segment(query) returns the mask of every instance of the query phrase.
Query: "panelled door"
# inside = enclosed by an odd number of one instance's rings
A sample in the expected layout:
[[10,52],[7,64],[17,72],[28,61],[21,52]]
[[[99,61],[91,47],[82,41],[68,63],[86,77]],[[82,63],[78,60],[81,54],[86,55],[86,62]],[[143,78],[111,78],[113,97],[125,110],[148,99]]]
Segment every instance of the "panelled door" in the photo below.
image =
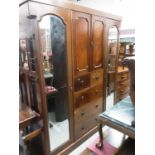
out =
[[104,18],[98,16],[94,16],[93,14],[92,19],[92,39],[91,43],[92,49],[91,64],[91,68],[92,70],[100,68],[104,67],[103,66],[103,56],[104,50],[103,52],[104,48],[104,28],[105,30]]
[[79,75],[81,74],[89,71],[89,63],[90,43],[90,20],[91,16],[89,14],[78,12],[73,12],[73,41],[74,59],[74,67],[75,75]]

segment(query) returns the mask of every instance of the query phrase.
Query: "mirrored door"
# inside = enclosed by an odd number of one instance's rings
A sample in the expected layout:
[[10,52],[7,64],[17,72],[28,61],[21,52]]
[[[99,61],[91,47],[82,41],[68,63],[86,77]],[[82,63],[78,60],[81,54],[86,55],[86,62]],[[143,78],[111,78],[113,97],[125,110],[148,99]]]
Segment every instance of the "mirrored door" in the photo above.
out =
[[48,126],[49,132],[50,147],[51,151],[52,151],[58,148],[62,145],[66,143],[70,138],[69,129],[69,112],[68,93],[67,70],[67,55],[66,26],[62,19],[59,17],[55,15],[45,15],[39,23],[40,39],[41,49],[43,70],[45,83],[45,91],[47,100],[48,118],[49,128]]
[[115,94],[115,82],[116,68],[116,64],[118,45],[118,32],[116,27],[114,26],[109,29],[108,40],[108,59],[106,79],[106,109],[108,109],[113,106],[114,102]]

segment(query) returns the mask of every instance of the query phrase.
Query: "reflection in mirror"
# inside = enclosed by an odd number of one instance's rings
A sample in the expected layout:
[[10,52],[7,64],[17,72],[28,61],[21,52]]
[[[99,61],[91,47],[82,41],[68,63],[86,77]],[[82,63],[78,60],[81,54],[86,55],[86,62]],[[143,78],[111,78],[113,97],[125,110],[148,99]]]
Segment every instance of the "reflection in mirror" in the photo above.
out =
[[62,20],[62,19],[57,16],[53,15],[47,15],[42,18],[42,19],[39,24],[40,32],[40,36],[41,50],[43,58],[44,77],[45,79],[45,89],[47,97],[48,118],[49,124],[49,132],[50,148],[52,151],[60,146],[69,140],[69,131],[68,110],[68,104],[67,83],[67,74],[66,53],[66,29],[65,25]]
[[108,44],[108,61],[107,68],[106,87],[106,110],[110,108],[112,105],[113,107],[114,101],[115,84],[115,80],[116,64],[117,48],[117,44],[118,32],[116,27],[112,27],[109,29]]

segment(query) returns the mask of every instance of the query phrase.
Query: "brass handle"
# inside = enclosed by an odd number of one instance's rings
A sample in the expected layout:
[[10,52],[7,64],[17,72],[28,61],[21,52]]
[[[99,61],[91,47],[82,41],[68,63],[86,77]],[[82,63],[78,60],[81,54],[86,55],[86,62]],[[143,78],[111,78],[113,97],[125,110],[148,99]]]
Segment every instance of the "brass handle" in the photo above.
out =
[[100,106],[98,105],[94,106],[97,108]]
[[96,96],[99,92],[99,90],[95,90],[95,91]]
[[84,127],[82,127],[81,130],[84,130]]
[[81,113],[81,116],[84,116],[85,114],[86,113]]
[[83,100],[84,100],[84,96],[81,96],[80,99]]
[[122,79],[126,78],[126,76],[121,76],[121,80]]
[[82,80],[80,82],[82,86],[84,84],[84,80]]
[[98,64],[100,65],[93,65],[94,68],[97,68],[102,67],[102,64]]
[[95,81],[96,80],[100,79],[99,78],[98,74],[97,76],[94,76]]
[[78,81],[81,81],[80,77],[79,79],[78,77]]
[[77,71],[79,72],[86,71],[88,68],[88,66],[87,66],[83,69],[76,68]]

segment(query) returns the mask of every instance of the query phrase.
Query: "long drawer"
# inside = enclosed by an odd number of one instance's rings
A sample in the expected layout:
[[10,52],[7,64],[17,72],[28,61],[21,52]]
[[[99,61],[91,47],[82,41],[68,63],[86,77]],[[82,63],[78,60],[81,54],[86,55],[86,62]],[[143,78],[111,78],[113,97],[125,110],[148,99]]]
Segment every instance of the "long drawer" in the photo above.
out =
[[129,91],[125,92],[121,94],[117,95],[117,102],[123,99],[129,95]]
[[75,128],[75,137],[77,138],[84,134],[85,133],[89,130],[96,125],[96,116],[101,113],[103,108],[102,109],[103,98],[102,98],[95,100],[92,102],[80,108],[74,112],[74,116]]

